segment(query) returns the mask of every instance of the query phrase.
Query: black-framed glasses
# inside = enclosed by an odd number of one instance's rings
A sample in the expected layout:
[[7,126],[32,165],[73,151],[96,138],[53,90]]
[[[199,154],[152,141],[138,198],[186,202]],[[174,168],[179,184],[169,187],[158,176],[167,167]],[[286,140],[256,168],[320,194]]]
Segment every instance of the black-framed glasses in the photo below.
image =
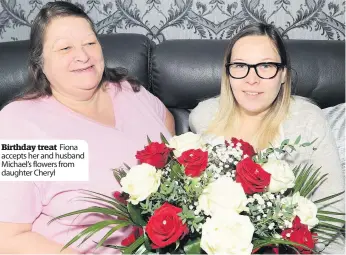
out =
[[282,69],[285,65],[281,63],[271,62],[263,62],[252,65],[241,62],[231,62],[233,63],[228,63],[225,65],[227,74],[233,78],[236,79],[241,79],[245,78],[248,74],[251,68],[254,68],[257,75],[262,79],[271,79],[275,77],[280,69]]

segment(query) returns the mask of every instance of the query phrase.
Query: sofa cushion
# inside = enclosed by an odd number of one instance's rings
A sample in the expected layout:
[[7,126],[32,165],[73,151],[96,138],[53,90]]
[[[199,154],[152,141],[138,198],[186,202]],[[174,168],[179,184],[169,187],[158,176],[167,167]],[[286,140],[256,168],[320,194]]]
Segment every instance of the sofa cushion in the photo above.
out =
[[[147,88],[149,88],[150,81],[149,80],[149,60],[152,50],[153,44],[146,36],[138,34],[117,34],[113,35],[101,35],[99,36],[107,66],[112,68],[117,67],[123,67],[129,70],[129,75],[137,77],[143,84]],[[16,42],[10,42],[0,43],[0,109],[24,89],[27,78],[27,70],[29,46],[29,41],[18,41]]]
[[324,113],[329,124],[331,128],[332,133],[336,142],[336,144],[338,148],[339,155],[344,173],[345,175],[345,103],[343,103],[335,106],[326,108],[322,110]]

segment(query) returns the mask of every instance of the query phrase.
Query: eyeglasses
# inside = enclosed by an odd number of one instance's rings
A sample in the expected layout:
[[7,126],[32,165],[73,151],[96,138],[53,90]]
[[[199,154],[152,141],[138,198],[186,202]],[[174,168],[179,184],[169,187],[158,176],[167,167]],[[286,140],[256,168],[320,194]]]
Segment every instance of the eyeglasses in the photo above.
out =
[[225,65],[227,74],[233,78],[236,79],[241,79],[245,78],[248,74],[250,70],[250,68],[254,68],[256,73],[260,78],[265,79],[271,79],[275,77],[280,69],[282,69],[285,65],[281,63],[269,62],[264,62],[252,65],[240,62],[234,62],[232,63],[228,63]]

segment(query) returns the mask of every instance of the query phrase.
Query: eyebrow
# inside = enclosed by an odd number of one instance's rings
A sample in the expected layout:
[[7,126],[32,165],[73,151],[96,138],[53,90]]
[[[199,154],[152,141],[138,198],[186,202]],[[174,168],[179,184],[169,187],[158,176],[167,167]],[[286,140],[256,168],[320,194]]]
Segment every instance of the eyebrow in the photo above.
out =
[[[272,61],[278,61],[273,58],[264,58],[259,61],[269,61],[267,60]],[[232,62],[239,61],[247,62],[244,60],[239,58],[235,58],[237,59],[232,60]]]
[[[59,37],[58,39],[53,42],[52,47],[53,49],[54,47],[60,40],[69,39],[65,37]],[[95,36],[96,37],[94,33],[92,33],[94,32],[90,33],[84,37],[86,38],[84,39],[82,40],[84,40],[89,37],[91,36]]]
[[236,58],[238,59],[234,59],[233,61],[245,61],[242,59]]

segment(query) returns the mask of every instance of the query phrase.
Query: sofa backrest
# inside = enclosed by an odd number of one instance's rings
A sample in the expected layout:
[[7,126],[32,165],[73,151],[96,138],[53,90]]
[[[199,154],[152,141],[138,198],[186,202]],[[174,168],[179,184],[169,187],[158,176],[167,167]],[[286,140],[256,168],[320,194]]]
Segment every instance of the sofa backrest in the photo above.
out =
[[[152,57],[152,92],[159,97],[172,112],[176,119],[176,123],[177,133],[180,134],[188,131],[188,120],[189,110],[195,107],[200,101],[220,94],[221,71],[223,67],[223,56],[229,41],[227,40],[172,40],[163,42],[155,47]],[[293,77],[294,85],[292,89],[294,94],[306,97],[312,99],[322,108],[324,108],[345,102],[345,42],[339,41],[295,40],[287,40],[286,43],[291,59],[292,67],[297,73],[293,72]]]
[[[112,68],[117,67],[123,67],[128,69],[130,75],[137,77],[147,89],[150,85],[149,78],[149,61],[153,44],[148,38],[143,35],[137,34],[117,34],[115,35],[100,35],[100,40],[103,50],[105,60],[107,66]],[[23,89],[26,83],[27,75],[29,41],[18,41],[14,42],[10,42],[0,43],[0,109]]]
[[[176,130],[178,134],[188,131],[188,119],[189,111],[201,101],[219,94],[223,56],[229,40],[170,40],[155,46],[146,36],[137,34],[113,34],[100,36],[106,63],[109,67],[124,67],[128,69],[130,75],[135,76],[143,83],[146,88],[163,101],[166,106],[172,111],[176,121]],[[345,41],[287,40],[287,46],[291,57],[292,65],[297,74],[294,79],[296,81],[293,90],[295,94],[313,99],[323,108],[345,102]],[[28,41],[0,43],[0,109],[11,99],[22,90],[26,83],[27,71]]]

